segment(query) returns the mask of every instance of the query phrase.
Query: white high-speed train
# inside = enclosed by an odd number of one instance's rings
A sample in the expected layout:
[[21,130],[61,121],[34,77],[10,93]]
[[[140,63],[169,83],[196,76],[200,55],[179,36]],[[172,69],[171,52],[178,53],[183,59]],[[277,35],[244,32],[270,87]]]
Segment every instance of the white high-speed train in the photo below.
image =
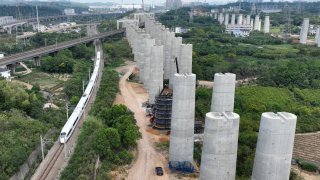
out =
[[60,143],[64,143],[68,141],[77,125],[84,111],[85,107],[86,107],[94,89],[99,75],[99,70],[101,59],[100,55],[100,51],[97,51],[96,55],[96,59],[94,69],[89,82],[86,88],[84,93],[81,98],[73,112],[62,129],[60,135]]

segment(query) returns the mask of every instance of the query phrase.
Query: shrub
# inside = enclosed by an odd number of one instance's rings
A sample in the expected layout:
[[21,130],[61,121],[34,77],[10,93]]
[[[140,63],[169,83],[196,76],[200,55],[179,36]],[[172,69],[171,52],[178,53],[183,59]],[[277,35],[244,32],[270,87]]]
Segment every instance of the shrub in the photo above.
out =
[[299,165],[300,165],[301,169],[311,172],[317,172],[319,168],[317,165],[310,162],[305,161],[301,161]]

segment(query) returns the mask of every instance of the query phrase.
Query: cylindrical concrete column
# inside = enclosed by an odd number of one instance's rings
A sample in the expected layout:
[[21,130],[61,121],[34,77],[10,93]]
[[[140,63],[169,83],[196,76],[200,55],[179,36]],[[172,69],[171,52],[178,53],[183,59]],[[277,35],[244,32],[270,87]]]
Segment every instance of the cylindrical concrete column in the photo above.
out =
[[172,40],[174,37],[174,33],[172,33],[168,30],[170,29],[166,29],[165,33],[166,37],[165,36],[166,40],[164,42],[164,47],[165,55],[164,53],[165,58],[164,67],[164,79],[169,79],[170,77],[171,67],[172,54],[171,56],[172,46]]
[[251,30],[255,29],[254,28],[254,20],[252,18],[250,21]]
[[238,19],[237,25],[238,23],[238,25],[242,25],[243,23],[243,15],[241,14],[239,14]]
[[247,15],[246,18],[246,22],[247,24],[245,25],[250,25],[251,21],[251,19],[250,15]]
[[155,104],[155,97],[160,93],[163,88],[163,59],[164,61],[163,52],[163,47],[161,44],[160,46],[156,45],[154,46],[152,46],[151,52],[152,62],[150,65],[150,71],[151,71],[150,75],[150,79],[149,98],[149,103],[151,104]]
[[317,29],[315,37],[315,44],[318,44],[318,41],[320,33],[320,27],[317,27]]
[[300,39],[300,43],[303,44],[307,44],[307,38],[309,27],[309,18],[304,18],[303,23],[301,28]]
[[254,28],[252,29],[256,30],[259,30],[260,19],[259,15],[256,15],[255,17],[254,24]]
[[231,25],[235,25],[235,14],[232,14],[231,19]]
[[269,16],[265,16],[264,27],[264,33],[269,33],[270,31],[270,21]]
[[179,72],[180,74],[187,73],[192,73],[192,44],[181,44],[180,47],[180,53],[178,61]]
[[247,23],[246,18],[243,18],[243,25],[247,25]]
[[262,24],[262,20],[259,21],[259,26],[258,31],[261,31]]
[[319,36],[317,40],[317,47],[320,47],[320,33],[319,31]]
[[196,74],[175,74],[174,79],[173,93],[172,108],[171,129],[169,151],[169,162],[188,162],[193,164],[194,137],[194,127],[195,105],[195,96]]
[[219,15],[219,19],[218,19],[220,24],[223,24],[224,19],[223,14],[224,13],[220,13]]
[[236,75],[231,73],[224,73],[226,74],[220,73],[216,73],[214,77],[213,91],[212,96],[211,108],[211,112],[233,112],[234,108],[235,85],[236,81]]
[[252,176],[252,180],[285,180],[289,179],[293,149],[297,117],[293,114],[285,112],[281,112],[275,113],[272,112],[262,113],[260,125],[257,145],[254,163]]
[[229,14],[227,13],[225,15],[225,19],[224,24],[226,27],[229,23]]
[[169,87],[172,88],[173,86],[173,82],[174,74],[177,73],[176,62],[175,64],[175,59],[180,59],[180,49],[182,42],[182,37],[174,37],[172,40],[172,54],[171,67],[170,65],[171,70],[170,72]]
[[144,86],[146,90],[149,90],[150,82],[149,83],[150,78],[150,74],[152,73],[150,70],[150,66],[152,62],[151,61],[151,51],[152,47],[155,43],[155,39],[145,38],[144,44],[145,42],[144,57],[144,72],[143,76],[144,76],[143,80]]
[[219,112],[211,112],[206,114],[203,148],[202,149],[201,165],[200,170],[200,180],[210,180],[214,179],[219,180],[234,180],[236,176],[236,170],[237,150],[238,144],[239,124],[240,118],[238,114],[231,112],[217,113]]

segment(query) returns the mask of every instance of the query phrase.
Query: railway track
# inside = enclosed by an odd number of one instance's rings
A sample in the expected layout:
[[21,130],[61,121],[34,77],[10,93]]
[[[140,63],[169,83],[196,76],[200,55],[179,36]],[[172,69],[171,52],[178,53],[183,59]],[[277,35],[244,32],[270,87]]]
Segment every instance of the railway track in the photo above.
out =
[[46,180],[47,178],[47,177],[51,171],[51,170],[56,162],[58,158],[61,154],[63,150],[63,146],[64,145],[60,144],[56,151],[54,153],[51,159],[50,159],[48,164],[44,170],[41,174],[39,178],[39,180]]

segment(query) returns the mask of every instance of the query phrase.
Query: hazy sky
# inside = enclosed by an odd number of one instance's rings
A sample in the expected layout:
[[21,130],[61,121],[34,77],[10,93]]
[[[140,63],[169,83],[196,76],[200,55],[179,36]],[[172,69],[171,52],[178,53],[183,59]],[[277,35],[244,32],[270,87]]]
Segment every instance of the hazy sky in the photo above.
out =
[[[123,1],[123,3],[141,3],[141,0],[71,0],[71,1],[82,2],[110,2],[121,3]],[[206,0],[206,2],[215,3],[220,3],[233,2],[236,0]],[[164,0],[145,0],[143,1],[147,4],[152,4],[153,1],[156,4],[163,3],[166,1]],[[205,2],[205,0],[181,0],[184,2],[190,2],[194,1]]]

